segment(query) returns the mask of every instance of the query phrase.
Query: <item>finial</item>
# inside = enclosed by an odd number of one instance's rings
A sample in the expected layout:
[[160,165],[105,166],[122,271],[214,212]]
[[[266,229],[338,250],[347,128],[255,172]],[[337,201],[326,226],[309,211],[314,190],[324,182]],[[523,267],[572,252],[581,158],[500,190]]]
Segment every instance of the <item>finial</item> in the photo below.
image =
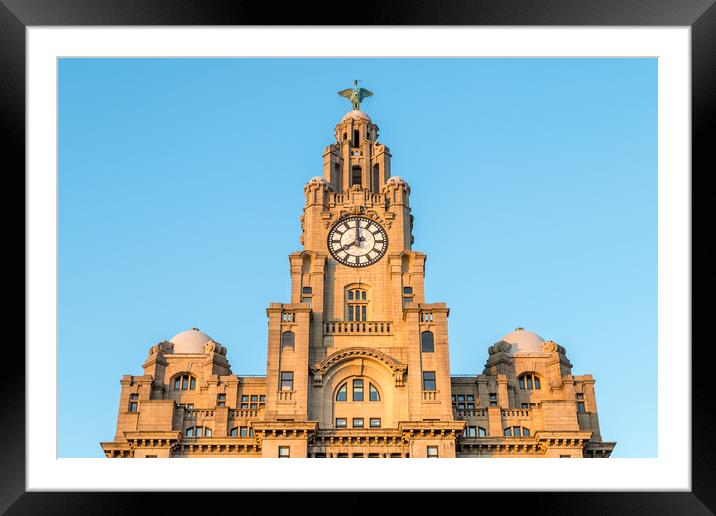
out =
[[366,98],[373,95],[374,93],[364,88],[358,88],[358,84],[359,80],[354,80],[354,87],[342,90],[338,92],[338,96],[339,95],[346,98],[350,101],[352,105],[354,110],[360,110],[360,103]]

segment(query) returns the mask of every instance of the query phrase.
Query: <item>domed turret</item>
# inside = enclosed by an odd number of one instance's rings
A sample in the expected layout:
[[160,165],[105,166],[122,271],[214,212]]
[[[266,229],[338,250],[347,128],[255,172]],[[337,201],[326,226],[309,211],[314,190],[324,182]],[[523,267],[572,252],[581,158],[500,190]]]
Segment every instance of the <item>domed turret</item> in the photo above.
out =
[[353,110],[343,115],[345,116],[341,119],[341,123],[342,123],[348,120],[364,120],[368,122],[372,122],[371,118],[365,112],[358,110]]
[[170,342],[174,344],[173,353],[204,353],[205,349],[205,344],[213,339],[209,336],[197,328],[192,328],[192,329],[184,331],[174,336],[170,341]]
[[527,353],[542,352],[542,344],[545,342],[543,338],[531,331],[527,331],[520,327],[502,337],[501,341],[505,342],[511,345],[511,349],[510,353]]

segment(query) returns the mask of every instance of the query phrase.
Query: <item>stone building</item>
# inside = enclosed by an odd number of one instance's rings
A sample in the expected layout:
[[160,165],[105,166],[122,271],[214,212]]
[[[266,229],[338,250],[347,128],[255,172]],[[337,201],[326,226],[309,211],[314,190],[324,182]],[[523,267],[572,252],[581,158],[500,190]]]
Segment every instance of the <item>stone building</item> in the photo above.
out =
[[616,443],[601,441],[593,376],[574,375],[564,347],[519,327],[491,346],[482,375],[451,377],[448,348],[448,306],[442,302],[426,302],[424,287],[426,255],[413,249],[413,223],[408,182],[392,174],[390,149],[378,141],[378,127],[365,112],[355,109],[346,114],[335,128],[335,142],[323,150],[323,176],[313,177],[304,187],[305,205],[301,219],[303,250],[290,253],[291,302],[268,305],[268,344],[266,376],[246,377],[233,374],[226,357],[226,348],[198,329],[190,329],[151,347],[140,376],[123,376],[115,440],[100,443],[107,457],[413,457],[608,457]]

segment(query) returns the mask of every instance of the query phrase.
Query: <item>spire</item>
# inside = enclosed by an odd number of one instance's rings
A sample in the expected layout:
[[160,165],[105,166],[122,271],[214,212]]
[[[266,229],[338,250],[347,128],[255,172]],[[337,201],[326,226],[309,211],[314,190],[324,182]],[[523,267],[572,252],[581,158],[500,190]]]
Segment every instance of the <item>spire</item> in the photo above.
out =
[[346,98],[350,101],[352,105],[354,110],[360,110],[360,104],[364,99],[373,95],[373,92],[364,88],[358,88],[358,84],[359,80],[354,80],[354,87],[342,90],[338,92],[338,96],[339,95]]

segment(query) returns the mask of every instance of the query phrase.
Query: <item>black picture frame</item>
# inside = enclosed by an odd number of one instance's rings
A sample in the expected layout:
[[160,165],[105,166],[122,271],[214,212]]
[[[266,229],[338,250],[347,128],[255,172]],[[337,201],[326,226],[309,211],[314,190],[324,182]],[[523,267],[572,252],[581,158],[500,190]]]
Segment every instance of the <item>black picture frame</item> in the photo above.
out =
[[[418,0],[368,1],[362,4],[344,2],[327,5],[298,2],[279,5],[233,0],[0,0],[0,106],[6,192],[10,192],[7,181],[12,178],[20,182],[19,191],[25,192],[25,29],[30,26],[175,25],[467,25],[648,26],[687,26],[691,28],[692,118],[692,180],[716,170],[708,127],[716,118],[716,7],[713,0],[465,0],[446,2]],[[531,513],[548,512],[552,514],[712,514],[716,509],[716,463],[710,434],[715,425],[709,360],[692,360],[692,490],[688,492],[625,492],[479,493],[479,504],[484,507],[490,497],[507,502],[512,510],[528,506]],[[12,514],[89,514],[131,512],[147,507],[147,495],[129,493],[25,492],[25,348],[6,341],[4,375],[2,384],[2,471],[0,475],[0,510]],[[691,357],[705,356],[710,342],[693,338]],[[212,494],[211,503],[218,503],[218,494]],[[189,496],[182,496],[182,503],[193,499]],[[690,343],[680,343],[686,352]]]

